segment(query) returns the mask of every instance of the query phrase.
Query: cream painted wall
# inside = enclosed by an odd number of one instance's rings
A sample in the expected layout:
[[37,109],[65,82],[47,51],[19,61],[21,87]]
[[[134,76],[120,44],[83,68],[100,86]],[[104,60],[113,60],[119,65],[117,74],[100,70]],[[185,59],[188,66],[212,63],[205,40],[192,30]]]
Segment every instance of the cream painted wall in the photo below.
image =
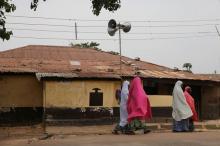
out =
[[172,105],[172,99],[173,101],[172,97],[173,98],[171,95],[149,95],[149,97],[150,103],[152,107],[171,107]]
[[79,107],[89,107],[89,98],[90,92],[93,92],[92,88],[98,88],[102,90],[98,92],[103,92],[103,106],[105,107],[109,107],[118,106],[115,96],[115,93],[116,89],[120,88],[120,81],[100,81],[93,80],[89,81],[46,81],[44,82],[45,86],[44,96],[44,100],[46,103],[46,107],[66,107],[70,108]]
[[0,107],[42,107],[43,103],[43,91],[42,82],[39,82],[34,75],[0,75]]
[[[115,98],[115,91],[120,88],[120,81],[96,81],[92,80],[94,81],[64,81],[66,82],[60,81],[45,81],[45,91],[46,107],[66,107],[70,108],[81,107],[89,107],[89,95],[93,88],[100,88],[103,93],[103,106],[106,107],[116,107],[118,106],[117,101]],[[149,95],[150,102],[152,107],[170,107],[172,104],[172,96],[168,95]]]

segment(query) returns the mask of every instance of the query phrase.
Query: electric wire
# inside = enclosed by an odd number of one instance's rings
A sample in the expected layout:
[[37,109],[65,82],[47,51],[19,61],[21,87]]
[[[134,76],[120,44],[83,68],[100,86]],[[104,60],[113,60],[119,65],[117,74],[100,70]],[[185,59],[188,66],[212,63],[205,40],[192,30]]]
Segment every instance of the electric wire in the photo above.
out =
[[[133,41],[137,41],[152,40],[156,40],[171,39],[177,39],[192,38],[196,38],[211,37],[217,37],[217,35],[196,35],[194,36],[188,36],[172,37],[157,37],[153,38],[155,37],[149,38],[138,38],[132,39],[134,38],[128,39],[125,38],[121,40]],[[55,38],[51,37],[42,37],[26,36],[11,36],[14,38],[18,38],[33,39],[41,39],[56,40],[77,40],[74,38],[59,38],[53,37]],[[113,39],[97,38],[82,38],[80,39],[76,39],[79,40],[95,40],[110,41],[116,41],[119,39]]]
[[[216,34],[216,32],[208,31],[201,31],[199,32],[144,32],[128,33],[128,35],[132,34],[139,35],[143,35],[147,34],[151,35],[158,34],[164,35],[175,34]],[[66,33],[75,33],[75,31],[61,30],[55,30],[39,29],[19,28],[13,28],[9,27],[6,29],[14,30],[25,31],[29,31],[50,32]],[[88,34],[86,33],[91,34],[91,33],[94,34],[92,33],[97,34],[105,34],[108,32],[106,31],[107,32],[102,31],[104,32],[88,31],[77,31],[77,33],[83,33]]]
[[[34,16],[30,16],[14,15],[6,15],[6,17],[24,18],[31,19],[38,19],[53,20],[57,20],[74,21],[95,21],[93,22],[98,21],[108,21],[110,20],[102,19],[98,20],[92,19],[84,19],[68,18],[64,18],[50,17],[46,17]],[[179,20],[181,19],[177,20],[153,20],[149,19],[141,20],[124,20],[122,21],[137,22],[146,22],[159,23],[164,22],[162,23],[171,22],[199,22],[216,21],[220,21],[220,18],[217,18],[213,19],[191,19]]]

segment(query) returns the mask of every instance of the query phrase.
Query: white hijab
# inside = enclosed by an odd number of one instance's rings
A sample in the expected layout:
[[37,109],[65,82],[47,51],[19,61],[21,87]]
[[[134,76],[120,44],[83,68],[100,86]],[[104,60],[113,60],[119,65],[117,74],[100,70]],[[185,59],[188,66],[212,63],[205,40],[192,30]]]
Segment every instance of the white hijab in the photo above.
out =
[[127,103],[129,91],[128,87],[129,85],[129,81],[124,81],[123,84],[121,92],[120,108],[120,121],[119,125],[123,127],[128,123],[127,120],[128,116],[127,109]]
[[177,81],[174,87],[173,92],[173,101],[172,106],[173,110],[172,115],[173,119],[175,119],[177,121],[181,121],[182,119],[186,119],[192,116],[193,114],[189,106],[186,101],[186,99],[183,92],[182,87],[181,87],[183,83],[182,81]]

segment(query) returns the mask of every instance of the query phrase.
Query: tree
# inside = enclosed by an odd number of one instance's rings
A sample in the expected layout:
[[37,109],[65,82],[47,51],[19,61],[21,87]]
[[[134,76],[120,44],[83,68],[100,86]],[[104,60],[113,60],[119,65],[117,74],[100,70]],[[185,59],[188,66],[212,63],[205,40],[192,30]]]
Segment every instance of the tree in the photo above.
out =
[[184,69],[185,67],[187,71],[192,72],[191,70],[192,66],[192,64],[190,63],[184,63],[183,66]]
[[92,9],[93,13],[94,14],[98,16],[100,13],[102,8],[103,8],[109,11],[113,12],[120,8],[121,6],[121,1],[119,0],[89,0],[92,2],[93,10]]
[[82,43],[78,44],[70,43],[71,48],[72,47],[81,48],[93,48],[97,50],[101,50],[101,49],[97,47],[101,44],[94,42],[85,42],[87,43]]
[[[7,40],[9,40],[11,35],[13,34],[12,31],[8,31],[6,27],[5,26],[6,21],[5,23],[6,18],[5,14],[14,12],[16,9],[15,3],[14,5],[12,2],[12,0],[0,0],[0,37],[4,42],[5,38]],[[120,8],[121,6],[121,1],[119,0],[90,0],[92,4],[92,10],[93,14],[98,16],[103,8],[111,12],[113,12]],[[36,11],[38,4],[39,0],[32,0],[31,5],[30,3],[30,8]],[[47,0],[43,0],[41,1],[45,1]]]
[[5,22],[6,16],[5,18],[5,13],[10,13],[16,10],[16,6],[10,2],[12,1],[10,0],[1,0],[0,3],[0,37],[4,42],[5,38],[7,40],[9,40],[11,35],[12,35],[12,31],[7,31],[6,27],[5,26]]

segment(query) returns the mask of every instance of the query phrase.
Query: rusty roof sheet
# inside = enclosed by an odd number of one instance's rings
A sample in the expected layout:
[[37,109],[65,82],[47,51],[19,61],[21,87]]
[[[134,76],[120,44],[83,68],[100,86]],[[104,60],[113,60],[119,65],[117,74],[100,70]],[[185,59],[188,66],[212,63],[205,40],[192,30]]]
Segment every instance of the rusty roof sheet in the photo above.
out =
[[204,78],[209,78],[207,79],[212,80],[219,81],[220,83],[220,74],[196,74],[196,75],[201,77]]
[[[60,46],[29,45],[24,47],[14,49],[0,52],[0,72],[13,72],[18,73],[22,72],[33,73],[41,73],[42,77],[46,76],[57,77],[82,77],[87,78],[91,77],[106,78],[119,78],[120,72],[120,56],[90,48],[76,48]],[[150,78],[182,79],[199,80],[207,80],[216,81],[220,82],[219,78],[210,78],[209,76],[192,74],[192,73],[181,71],[175,71],[167,67],[162,66],[147,62],[133,59],[123,56],[122,57],[122,76],[133,76],[137,70],[143,77]]]

